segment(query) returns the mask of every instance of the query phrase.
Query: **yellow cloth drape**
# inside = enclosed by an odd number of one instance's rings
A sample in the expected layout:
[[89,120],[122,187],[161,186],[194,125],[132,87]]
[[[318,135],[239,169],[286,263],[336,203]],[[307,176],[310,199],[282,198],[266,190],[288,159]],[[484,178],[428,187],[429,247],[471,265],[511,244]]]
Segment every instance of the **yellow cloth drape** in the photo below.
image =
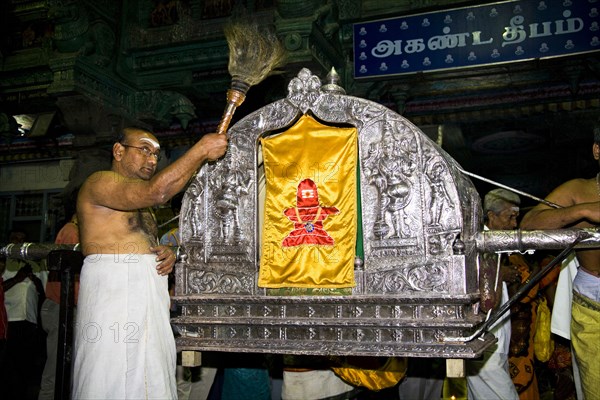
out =
[[376,368],[372,367],[374,366],[362,368],[360,366],[348,365],[340,367],[331,367],[335,374],[351,385],[359,387],[365,387],[373,391],[377,391],[394,386],[406,375],[407,367],[407,358],[390,357],[386,360],[385,364]]
[[342,128],[323,125],[310,116],[305,115],[287,131],[277,135],[262,139],[262,144],[266,183],[265,212],[263,231],[263,244],[258,286],[270,288],[294,287],[313,288],[338,288],[355,286],[354,277],[354,252],[356,240],[356,185],[357,133],[356,128]]
[[554,342],[551,333],[551,311],[548,306],[545,297],[541,297],[537,306],[535,321],[534,346],[534,354],[537,359],[542,362],[547,362],[551,357],[554,350]]
[[585,399],[600,399],[600,321],[600,303],[594,301],[574,291],[573,294],[572,311],[571,332],[571,341],[579,367],[583,393]]
[[[467,392],[467,382],[466,378],[453,378],[445,377],[442,390],[442,400],[467,400],[468,397]],[[472,400],[477,400],[476,398]]]

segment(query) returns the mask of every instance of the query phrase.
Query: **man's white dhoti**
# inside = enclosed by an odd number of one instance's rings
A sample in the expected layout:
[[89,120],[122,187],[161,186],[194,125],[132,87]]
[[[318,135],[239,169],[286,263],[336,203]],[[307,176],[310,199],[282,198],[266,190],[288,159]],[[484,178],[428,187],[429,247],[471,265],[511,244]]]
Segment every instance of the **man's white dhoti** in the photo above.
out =
[[176,363],[176,353],[174,337],[169,321],[169,300],[167,276],[157,275],[155,255],[125,254],[87,255],[81,273],[74,347],[73,399],[177,399],[177,392],[175,371]]
[[572,252],[562,261],[561,269],[558,280],[552,312],[551,321],[551,332],[570,340],[570,333],[573,283],[579,267],[579,263],[574,252]]

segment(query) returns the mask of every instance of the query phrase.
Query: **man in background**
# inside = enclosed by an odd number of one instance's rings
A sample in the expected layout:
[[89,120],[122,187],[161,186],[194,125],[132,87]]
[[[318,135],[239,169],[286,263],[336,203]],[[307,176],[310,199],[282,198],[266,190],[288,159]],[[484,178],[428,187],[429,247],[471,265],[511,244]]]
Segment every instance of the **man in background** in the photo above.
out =
[[[6,348],[4,361],[0,367],[0,378],[2,382],[2,392],[6,399],[36,399],[41,375],[41,366],[38,367],[38,361],[43,362],[44,354],[43,338],[38,327],[40,305],[44,300],[44,284],[47,278],[47,272],[43,263],[6,258],[6,268],[3,274],[3,287],[5,294],[5,303],[8,320]],[[9,242],[19,246],[26,241],[26,233],[19,229],[13,229],[9,235]]]
[[[505,312],[491,327],[489,331],[497,337],[497,343],[485,350],[481,359],[473,360],[467,360],[467,382],[468,398],[472,399],[501,400],[515,400],[519,398],[518,394],[514,386],[508,370],[508,359],[511,330],[511,325],[509,312]],[[483,208],[485,224],[485,229],[496,230],[509,230],[516,229],[520,202],[519,196],[505,189],[495,189],[485,194]],[[502,264],[500,271],[500,287],[493,288],[492,293],[494,308],[498,307],[509,300],[507,284],[520,281],[520,275],[515,265],[507,265],[500,260]],[[494,257],[494,266],[496,261]],[[497,257],[501,257],[500,253]]]
[[[570,336],[580,374],[581,384],[585,399],[600,399],[600,256],[600,249],[580,249],[575,252],[578,268],[573,282]],[[600,171],[596,176],[588,179],[579,178],[570,180],[557,187],[545,199],[556,204],[561,208],[553,208],[540,202],[522,218],[521,229],[591,228],[600,226]],[[592,146],[592,156],[600,164],[600,126],[594,129],[594,142]],[[560,301],[556,300],[553,312],[553,326],[556,306]],[[557,299],[560,293],[556,292]]]

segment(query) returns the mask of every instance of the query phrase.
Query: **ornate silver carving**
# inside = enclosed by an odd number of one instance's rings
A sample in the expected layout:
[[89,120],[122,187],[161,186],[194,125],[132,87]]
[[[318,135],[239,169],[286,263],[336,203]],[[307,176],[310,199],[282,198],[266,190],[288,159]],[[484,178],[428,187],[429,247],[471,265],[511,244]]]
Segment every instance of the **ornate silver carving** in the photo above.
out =
[[225,294],[242,293],[252,293],[253,277],[249,276],[241,276],[233,274],[228,274],[205,271],[194,270],[189,272],[187,277],[189,287],[192,291],[192,293],[221,293]]
[[406,267],[397,266],[387,271],[381,272],[377,274],[371,274],[367,276],[367,285],[370,291],[384,293],[400,293],[429,291],[438,292],[449,292],[447,266],[443,265],[430,264],[422,266],[414,265]]
[[297,78],[293,78],[288,85],[288,91],[289,93],[288,98],[291,103],[305,114],[308,110],[315,102],[319,97],[319,88],[321,87],[321,83],[318,77],[311,75],[309,70],[303,68]]
[[386,238],[407,238],[414,237],[416,228],[405,210],[411,199],[415,184],[410,179],[415,171],[416,165],[409,152],[411,144],[410,137],[401,138],[397,137],[393,125],[387,121],[383,121],[382,138],[379,142],[373,142],[368,150],[368,158],[365,162],[365,175],[369,183],[377,188],[377,197],[376,208],[377,214],[373,229],[374,237],[379,240]]
[[600,241],[600,229],[596,228],[588,228],[586,229],[537,230],[529,231],[514,230],[512,231],[482,231],[476,237],[479,249],[483,252],[493,252],[498,251],[511,252],[523,252],[538,249],[560,249],[575,241],[579,237],[584,238],[575,248],[598,248]]
[[[453,159],[408,120],[377,103],[346,95],[329,83],[323,88],[319,79],[304,68],[289,84],[287,97],[263,107],[242,119],[229,129],[230,145],[225,158],[202,168],[194,179],[183,200],[180,225],[185,254],[176,271],[178,291],[175,301],[182,306],[183,315],[172,320],[182,334],[177,343],[180,349],[215,350],[301,354],[418,356],[456,358],[475,358],[495,339],[489,335],[467,342],[445,342],[445,338],[469,337],[482,322],[483,316],[476,312],[480,296],[476,263],[479,251],[508,247],[527,242],[524,234],[517,240],[510,234],[482,234],[481,201],[474,187]],[[360,196],[364,254],[355,264],[356,285],[350,295],[314,295],[267,296],[265,289],[257,287],[260,253],[260,208],[261,172],[260,138],[288,129],[302,115],[309,113],[326,124],[356,127],[358,131]]]
[[244,170],[239,154],[232,154],[230,164],[224,164],[225,168],[221,171],[217,171],[209,177],[209,181],[216,200],[215,206],[215,210],[220,219],[218,242],[230,245],[239,242],[241,236],[241,232],[239,216],[242,197],[249,194],[252,181],[248,170]]

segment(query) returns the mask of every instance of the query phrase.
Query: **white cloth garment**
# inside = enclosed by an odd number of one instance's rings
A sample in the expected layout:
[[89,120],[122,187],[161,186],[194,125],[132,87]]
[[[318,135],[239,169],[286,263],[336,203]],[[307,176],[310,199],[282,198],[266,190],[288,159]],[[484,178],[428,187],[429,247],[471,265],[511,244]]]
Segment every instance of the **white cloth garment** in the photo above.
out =
[[[510,312],[506,311],[491,327],[490,332],[494,334],[499,341],[486,350],[485,350],[481,359],[467,360],[467,386],[469,399],[504,400],[518,400],[519,396],[511,379],[508,367],[508,355],[510,342],[511,330]],[[501,305],[505,304],[509,299],[506,282],[502,282],[502,296]]]
[[[24,280],[16,284],[9,290],[5,292],[5,304],[8,321],[28,321],[37,325],[38,309],[38,302],[39,296],[35,285],[28,277]],[[5,282],[14,277],[22,266],[23,261],[12,259],[7,259],[7,263],[3,278]],[[45,287],[48,277],[48,271],[40,270],[40,266],[30,261],[28,262],[34,265],[34,270],[33,274],[41,280],[43,287]]]
[[[498,340],[497,345],[497,351],[504,354],[508,354],[509,350],[511,333],[511,329],[510,310],[508,310],[490,327],[489,331],[495,335]],[[502,282],[502,291],[501,306],[508,302],[509,298],[508,290],[506,282]]]
[[572,252],[562,261],[561,269],[558,280],[552,312],[551,323],[551,332],[570,340],[571,309],[572,303],[572,299],[573,281],[575,278],[578,270],[579,264],[574,252]]
[[157,275],[155,255],[122,254],[87,255],[82,268],[78,301],[78,312],[75,330],[73,385],[73,399],[177,399],[177,392],[175,371],[176,363],[176,351],[173,333],[169,321],[169,300],[167,276]]

